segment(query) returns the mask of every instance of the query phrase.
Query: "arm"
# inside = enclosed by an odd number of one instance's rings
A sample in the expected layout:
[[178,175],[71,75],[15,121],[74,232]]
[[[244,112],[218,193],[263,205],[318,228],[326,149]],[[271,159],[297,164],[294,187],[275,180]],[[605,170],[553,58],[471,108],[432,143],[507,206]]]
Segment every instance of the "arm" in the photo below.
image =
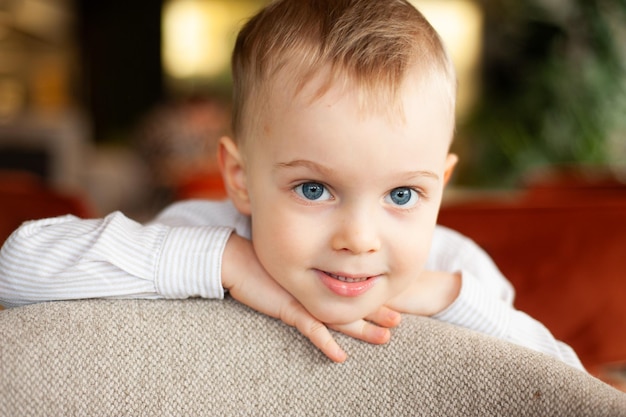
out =
[[69,216],[27,222],[11,235],[0,251],[0,301],[8,307],[36,302],[67,299],[116,297],[125,298],[184,298],[192,296],[219,298],[224,295],[219,277],[223,247],[232,230],[226,227],[210,227],[188,226],[176,228],[162,224],[141,225],[127,218],[120,213],[114,213],[102,219],[84,220]]
[[245,234],[246,222],[230,204],[222,202],[190,201],[170,205],[148,225],[142,225],[117,212],[100,219],[83,220],[73,216],[66,216],[27,222],[12,234],[0,250],[0,304],[14,306],[45,301],[88,298],[185,298],[195,296],[210,298],[223,298],[221,280],[222,253],[233,229]]
[[526,314],[513,307],[514,291],[512,285],[507,281],[487,254],[471,240],[449,229],[438,227],[433,244],[431,255],[426,266],[427,270],[443,272],[425,272],[406,293],[391,302],[389,306],[403,312],[424,315],[487,334],[551,355],[575,367],[582,369],[582,365],[573,350],[565,344],[556,340],[546,327]]

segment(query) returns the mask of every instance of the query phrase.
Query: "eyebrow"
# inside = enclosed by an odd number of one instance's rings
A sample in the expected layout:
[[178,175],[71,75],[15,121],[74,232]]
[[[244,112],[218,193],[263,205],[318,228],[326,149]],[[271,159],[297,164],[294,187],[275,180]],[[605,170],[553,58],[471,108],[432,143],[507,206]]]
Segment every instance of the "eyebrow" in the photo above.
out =
[[[302,167],[316,171],[323,175],[331,175],[336,174],[336,170],[333,169],[309,160],[300,159],[287,162],[280,162],[275,164],[275,169],[290,168],[297,168]],[[439,182],[439,175],[431,171],[425,170],[417,170],[415,171],[410,171],[402,174],[402,177],[406,179],[423,178],[431,179]]]
[[440,177],[435,173],[431,171],[425,170],[419,170],[415,171],[411,171],[406,174],[406,178],[424,178],[431,179],[437,181],[439,181]]
[[329,175],[335,174],[337,172],[333,169],[309,160],[298,159],[288,162],[280,162],[275,164],[275,168],[297,168],[301,167],[316,171],[322,174]]

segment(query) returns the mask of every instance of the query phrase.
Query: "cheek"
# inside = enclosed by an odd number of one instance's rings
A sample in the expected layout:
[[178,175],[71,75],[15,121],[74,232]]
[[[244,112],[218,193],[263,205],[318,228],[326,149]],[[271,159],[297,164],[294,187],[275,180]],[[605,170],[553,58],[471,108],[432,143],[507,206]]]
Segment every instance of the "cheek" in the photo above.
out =
[[256,213],[253,220],[253,245],[261,263],[264,267],[277,281],[281,282],[293,275],[288,272],[305,265],[306,259],[310,257],[312,251],[311,246],[312,239],[311,234],[298,220],[285,211],[275,208],[263,213]]
[[411,281],[417,277],[422,272],[429,255],[434,228],[434,224],[430,224],[426,225],[422,224],[421,227],[405,227],[401,232],[400,238],[390,239],[392,247],[390,251],[391,255],[390,263],[394,266],[392,274],[398,278],[393,284],[395,291],[401,291],[407,287]]

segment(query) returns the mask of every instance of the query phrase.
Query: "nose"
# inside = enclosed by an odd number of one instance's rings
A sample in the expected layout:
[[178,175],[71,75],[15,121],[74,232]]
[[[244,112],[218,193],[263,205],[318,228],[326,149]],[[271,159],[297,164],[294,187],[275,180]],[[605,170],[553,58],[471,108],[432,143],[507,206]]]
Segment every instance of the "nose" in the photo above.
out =
[[362,254],[374,252],[380,250],[381,243],[376,216],[364,210],[344,209],[337,222],[332,239],[332,246],[335,251],[346,251],[355,254]]

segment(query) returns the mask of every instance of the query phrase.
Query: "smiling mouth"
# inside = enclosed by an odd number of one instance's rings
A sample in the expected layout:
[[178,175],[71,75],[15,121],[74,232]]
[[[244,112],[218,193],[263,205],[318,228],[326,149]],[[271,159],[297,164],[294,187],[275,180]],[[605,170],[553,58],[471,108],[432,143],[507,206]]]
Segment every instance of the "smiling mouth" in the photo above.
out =
[[371,276],[361,275],[354,275],[348,276],[317,270],[318,276],[323,284],[332,292],[337,295],[344,297],[354,297],[359,296],[367,292],[376,285],[376,284],[382,276],[380,275]]

